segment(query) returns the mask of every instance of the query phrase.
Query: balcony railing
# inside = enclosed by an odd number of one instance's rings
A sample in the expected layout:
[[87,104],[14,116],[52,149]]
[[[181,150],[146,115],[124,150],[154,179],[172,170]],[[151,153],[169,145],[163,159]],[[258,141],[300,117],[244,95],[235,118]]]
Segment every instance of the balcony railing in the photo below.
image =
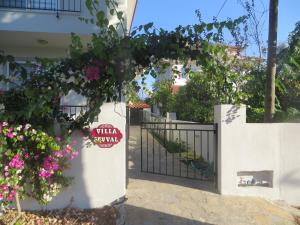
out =
[[81,1],[83,0],[0,0],[0,8],[9,8],[18,9],[39,10],[43,10],[59,12],[81,12]]

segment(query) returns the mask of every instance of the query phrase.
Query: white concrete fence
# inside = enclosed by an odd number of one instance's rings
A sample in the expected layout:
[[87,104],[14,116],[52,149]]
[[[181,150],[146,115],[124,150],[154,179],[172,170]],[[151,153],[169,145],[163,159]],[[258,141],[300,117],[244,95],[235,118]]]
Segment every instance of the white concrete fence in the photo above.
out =
[[[218,125],[218,189],[221,194],[228,195],[258,196],[276,200],[283,200],[293,205],[300,205],[300,124],[284,123],[264,124],[252,124],[246,123],[246,110],[245,106],[220,105],[215,107],[215,121]],[[101,113],[99,117],[99,121],[92,124],[93,129],[100,124],[111,124],[122,132],[123,136],[121,142],[108,149],[99,148],[98,146],[86,147],[84,138],[77,134],[73,135],[78,142],[79,157],[72,164],[72,168],[68,171],[68,175],[74,176],[74,184],[57,196],[46,208],[49,209],[66,207],[71,203],[73,207],[88,208],[102,207],[123,197],[126,193],[126,112],[125,103],[105,103],[101,108]],[[41,209],[42,207],[33,201],[26,201],[22,203],[23,209]],[[174,117],[169,119],[174,122]]]
[[283,200],[292,205],[300,205],[300,123],[246,123],[246,106],[220,105],[215,107],[215,121],[218,125],[218,188],[220,193],[226,195],[233,195],[256,196],[277,200]]

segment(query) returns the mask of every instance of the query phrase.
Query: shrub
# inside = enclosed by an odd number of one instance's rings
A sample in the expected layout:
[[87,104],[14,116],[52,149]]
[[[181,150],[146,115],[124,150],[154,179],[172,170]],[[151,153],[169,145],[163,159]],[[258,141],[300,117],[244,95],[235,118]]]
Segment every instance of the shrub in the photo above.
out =
[[78,154],[70,144],[67,144],[67,140],[63,141],[58,137],[53,137],[39,130],[36,130],[29,124],[15,126],[11,125],[6,122],[0,122],[0,203],[3,207],[9,205],[16,197],[20,196],[20,198],[31,197],[37,200],[43,205],[51,201],[52,197],[58,194],[60,190],[70,184],[72,179],[63,175],[64,170],[68,168],[70,164],[70,160],[74,159]]

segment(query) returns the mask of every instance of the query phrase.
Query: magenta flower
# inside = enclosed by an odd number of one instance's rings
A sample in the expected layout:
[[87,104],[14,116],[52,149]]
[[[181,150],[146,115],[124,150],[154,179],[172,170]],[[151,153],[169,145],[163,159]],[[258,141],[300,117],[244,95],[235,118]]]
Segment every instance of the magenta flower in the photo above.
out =
[[1,186],[0,187],[2,190],[4,192],[8,191],[8,185],[4,184]]
[[91,81],[94,80],[98,80],[100,77],[100,70],[99,66],[95,65],[90,65],[92,66],[88,66],[85,70],[85,72],[87,80]]
[[6,197],[7,202],[8,201],[12,201],[13,200],[13,196],[11,195],[10,195]]
[[39,177],[49,178],[47,177],[50,177],[52,174],[51,173],[43,168],[39,171],[39,175],[38,173]]
[[45,159],[44,164],[44,168],[48,171],[55,172],[57,169],[58,171],[59,165],[58,163],[57,160],[50,156],[49,156]]
[[9,176],[9,172],[5,172],[4,175],[6,177],[8,177]]
[[12,190],[10,193],[11,196],[15,196],[17,192],[16,190]]
[[24,154],[25,159],[28,159],[29,158],[29,154],[27,153]]
[[66,154],[68,154],[69,155],[72,151],[72,147],[69,145],[67,145],[65,150]]
[[9,161],[9,166],[13,168],[19,169],[23,169],[24,167],[24,162],[21,158],[20,160],[20,156],[18,153],[17,156],[16,154],[10,162]]
[[15,137],[14,133],[13,132],[9,132],[7,135],[7,137],[11,139]]
[[71,161],[72,160],[77,157],[78,157],[78,153],[79,155],[78,151],[77,151],[73,152],[73,153],[71,157]]

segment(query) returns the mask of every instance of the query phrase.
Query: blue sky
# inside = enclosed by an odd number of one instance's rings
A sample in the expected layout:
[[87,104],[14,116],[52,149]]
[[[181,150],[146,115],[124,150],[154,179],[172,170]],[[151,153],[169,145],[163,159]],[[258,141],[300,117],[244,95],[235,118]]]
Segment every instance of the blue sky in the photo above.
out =
[[[197,18],[194,10],[199,9],[205,22],[210,22],[215,15],[216,17],[224,2],[226,2],[218,17],[219,20],[225,20],[229,17],[233,18],[233,19],[245,14],[243,8],[238,4],[238,0],[226,0],[228,1],[220,0],[138,0],[136,12],[133,23],[133,27],[153,21],[156,27],[170,30],[179,25],[185,25],[197,23]],[[279,43],[287,41],[288,35],[294,28],[297,21],[300,21],[300,15],[299,11],[300,7],[300,0],[279,0],[279,15],[278,38]],[[268,24],[268,12],[265,16],[264,36],[265,41],[267,40]],[[262,2],[268,10],[269,4],[269,0],[256,0],[256,2]],[[255,53],[251,50],[246,53],[249,55]],[[261,9],[261,4],[257,4]]]
[[[155,27],[170,30],[179,25],[197,24],[197,18],[194,10],[199,9],[205,22],[211,22],[213,17],[217,15],[225,1],[226,3],[218,16],[218,20],[225,20],[229,17],[233,19],[246,14],[242,7],[238,4],[238,0],[163,0],[138,0],[137,7],[133,23],[133,27],[150,22],[154,22]],[[299,11],[300,7],[300,0],[279,0],[279,10],[278,33],[278,43],[286,42],[289,34],[294,28],[296,22],[300,21],[300,15]],[[268,27],[268,11],[264,17],[265,25],[263,31],[263,38],[265,42],[267,41]],[[262,8],[259,2],[261,1],[268,10],[269,4],[269,0],[256,0],[258,7],[259,5],[258,11]],[[254,46],[251,46],[245,54],[250,55],[254,55],[257,53]],[[147,77],[147,86],[150,87],[153,82],[153,79]],[[140,95],[144,95],[141,92]]]

